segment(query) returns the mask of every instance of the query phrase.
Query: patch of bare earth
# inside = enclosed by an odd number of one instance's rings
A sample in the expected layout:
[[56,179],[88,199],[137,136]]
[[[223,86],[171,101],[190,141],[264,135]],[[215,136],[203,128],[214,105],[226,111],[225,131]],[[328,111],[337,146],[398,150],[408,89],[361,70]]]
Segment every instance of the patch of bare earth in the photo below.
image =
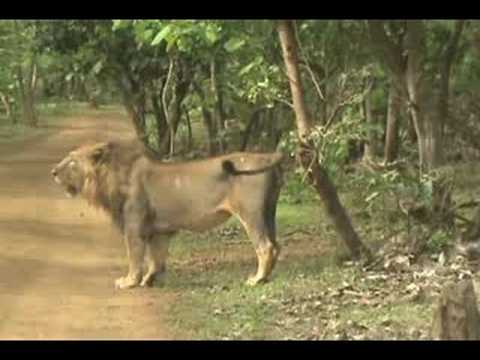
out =
[[50,168],[70,150],[86,141],[133,136],[133,131],[121,113],[108,112],[89,117],[75,117],[64,120],[63,125],[47,135],[23,142],[4,144],[0,147],[0,281],[0,338],[7,339],[168,339],[173,337],[164,326],[165,314],[174,295],[160,288],[116,291],[113,286],[114,279],[124,274],[127,265],[122,239],[112,227],[106,215],[90,208],[81,199],[68,199],[50,177]]

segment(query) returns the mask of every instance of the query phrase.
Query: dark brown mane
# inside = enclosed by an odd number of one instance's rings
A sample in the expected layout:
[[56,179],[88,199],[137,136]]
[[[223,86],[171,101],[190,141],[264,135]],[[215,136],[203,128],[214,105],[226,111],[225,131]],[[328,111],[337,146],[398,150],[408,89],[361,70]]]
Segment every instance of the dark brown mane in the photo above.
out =
[[132,166],[136,160],[144,154],[141,146],[136,141],[108,142],[108,150],[103,159],[91,167],[85,165],[86,174],[83,194],[90,205],[103,209],[110,214],[114,222],[123,229],[123,222],[122,209],[126,196],[125,192],[128,187],[128,181]]

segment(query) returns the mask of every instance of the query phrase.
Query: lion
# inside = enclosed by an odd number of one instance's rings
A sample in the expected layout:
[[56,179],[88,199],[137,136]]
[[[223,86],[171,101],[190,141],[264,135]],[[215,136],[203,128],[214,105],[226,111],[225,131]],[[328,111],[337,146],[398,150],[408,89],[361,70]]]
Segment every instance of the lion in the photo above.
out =
[[151,286],[157,278],[165,273],[170,239],[181,230],[199,232],[211,229],[223,223],[233,215],[238,219],[253,243],[257,258],[257,271],[246,280],[247,285],[256,285],[267,281],[272,272],[280,252],[280,248],[276,240],[275,220],[277,203],[282,182],[280,165],[283,157],[280,152],[268,153],[257,153],[239,152],[201,160],[173,163],[162,162],[147,155],[138,141],[109,141],[80,146],[72,151],[51,170],[54,180],[61,185],[69,197],[80,195],[84,197],[90,205],[104,209],[110,216],[113,223],[123,234],[129,264],[127,275],[115,280],[115,289],[126,289],[138,286]]

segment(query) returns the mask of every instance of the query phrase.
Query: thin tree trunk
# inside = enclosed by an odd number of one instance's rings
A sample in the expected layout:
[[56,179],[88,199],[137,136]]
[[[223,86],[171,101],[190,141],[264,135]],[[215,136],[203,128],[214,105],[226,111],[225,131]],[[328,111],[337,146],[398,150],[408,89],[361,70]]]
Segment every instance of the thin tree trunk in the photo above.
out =
[[33,59],[30,65],[31,67],[27,79],[25,79],[23,72],[20,66],[17,69],[17,73],[18,89],[20,94],[22,115],[23,123],[30,126],[35,127],[37,126],[37,118],[35,110],[35,106],[34,91],[32,88],[33,81],[32,77],[35,76],[34,66]]
[[146,153],[153,158],[160,158],[160,153],[151,147],[146,129],[146,104],[145,91],[139,87],[137,83],[133,80],[131,78],[125,70],[121,76],[116,80],[122,96],[122,101],[125,108],[134,127],[135,132],[138,139],[141,143]]
[[455,29],[447,44],[439,66],[439,77],[440,87],[439,85],[440,92],[438,100],[438,119],[441,128],[440,135],[443,140],[445,128],[449,114],[448,105],[449,101],[450,79],[451,68],[457,51],[459,42],[465,25],[465,20],[457,20],[455,24]]
[[205,126],[206,127],[208,136],[209,152],[210,155],[213,156],[218,154],[217,127],[216,129],[215,123],[210,112],[203,106],[201,108],[204,122]]
[[192,150],[193,146],[193,136],[191,124],[191,120],[190,118],[188,109],[184,108],[185,115],[187,127],[188,140],[187,143],[187,151],[189,152]]
[[[172,72],[174,65],[174,59],[170,58],[169,68],[165,84],[163,89],[162,98],[162,108],[164,112],[166,121],[169,129],[169,135],[167,138],[168,141],[164,142],[168,145],[170,156],[173,156],[174,150],[174,137],[175,133],[174,132],[173,119],[171,119],[167,100],[166,101],[167,92],[169,88]],[[163,149],[164,144],[160,144],[160,148]]]
[[257,126],[257,124],[259,120],[259,116],[261,112],[265,110],[264,106],[262,108],[254,110],[254,111],[250,117],[250,119],[246,128],[244,132],[243,138],[242,140],[241,151],[245,151],[247,149],[248,143],[249,140],[253,132],[253,131]]
[[209,153],[212,157],[218,153],[217,128],[213,118],[211,114],[205,106],[205,96],[201,88],[197,83],[193,83],[194,88],[198,95],[202,103],[201,108],[203,120],[208,135],[208,139]]
[[300,142],[299,150],[299,154],[302,165],[307,172],[309,179],[322,199],[329,217],[333,222],[338,233],[345,243],[354,259],[358,259],[363,255],[370,259],[371,253],[361,241],[354,229],[345,209],[340,202],[334,185],[327,173],[319,163],[317,154],[314,145],[309,138],[313,123],[305,103],[304,92],[298,64],[297,45],[294,33],[293,21],[281,20],[277,22],[277,30],[279,35],[282,51],[290,86]]
[[165,115],[159,102],[159,97],[158,93],[153,90],[150,98],[153,112],[155,117],[157,136],[157,140],[158,144],[163,143],[165,136],[168,136],[168,126],[165,117]]
[[12,120],[13,123],[12,111],[8,96],[1,92],[0,93],[0,98],[5,108],[6,114],[8,119]]
[[372,160],[375,158],[376,148],[376,136],[375,132],[372,128],[374,124],[374,118],[372,113],[371,94],[370,90],[365,96],[363,103],[363,108],[364,118],[366,123],[368,127],[367,134],[367,141],[365,142],[364,155],[364,159]]
[[227,145],[224,138],[225,130],[225,115],[223,107],[223,99],[221,85],[219,82],[217,74],[217,62],[215,58],[210,61],[210,87],[213,99],[214,99],[214,110],[212,111],[213,119],[215,126],[219,131],[221,135],[218,141],[218,144],[220,153],[225,153]]
[[398,155],[398,124],[400,113],[400,99],[397,88],[391,83],[389,90],[388,98],[387,115],[386,133],[384,153],[384,157],[385,163],[389,163],[395,161]]

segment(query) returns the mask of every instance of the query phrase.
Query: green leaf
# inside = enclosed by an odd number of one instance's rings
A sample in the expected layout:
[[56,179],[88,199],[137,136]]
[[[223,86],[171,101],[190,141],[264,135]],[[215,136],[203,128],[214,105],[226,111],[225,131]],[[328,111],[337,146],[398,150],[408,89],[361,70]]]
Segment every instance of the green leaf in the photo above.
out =
[[367,203],[370,202],[379,196],[380,194],[379,192],[375,192],[373,193],[366,198],[365,200]]
[[239,76],[245,75],[246,73],[250,72],[255,65],[257,65],[257,62],[255,61],[253,61],[241,69],[239,73]]
[[239,49],[245,44],[245,40],[240,38],[231,38],[225,43],[224,47],[227,52],[233,52]]
[[102,61],[101,60],[99,61],[93,66],[92,70],[94,74],[98,74],[103,69],[103,65],[104,65]]
[[113,20],[113,24],[112,29],[114,31],[122,29],[127,27],[129,22],[129,20]]
[[151,44],[152,46],[156,46],[170,34],[172,30],[172,26],[171,25],[167,25],[156,35]]
[[211,44],[213,44],[218,40],[219,36],[217,32],[214,28],[211,27],[207,27],[205,35],[207,39],[207,41]]
[[75,73],[72,72],[68,73],[65,77],[65,81],[69,82],[73,78],[74,74]]
[[153,35],[153,31],[152,29],[148,29],[144,31],[143,36],[143,40],[146,42],[150,41]]

